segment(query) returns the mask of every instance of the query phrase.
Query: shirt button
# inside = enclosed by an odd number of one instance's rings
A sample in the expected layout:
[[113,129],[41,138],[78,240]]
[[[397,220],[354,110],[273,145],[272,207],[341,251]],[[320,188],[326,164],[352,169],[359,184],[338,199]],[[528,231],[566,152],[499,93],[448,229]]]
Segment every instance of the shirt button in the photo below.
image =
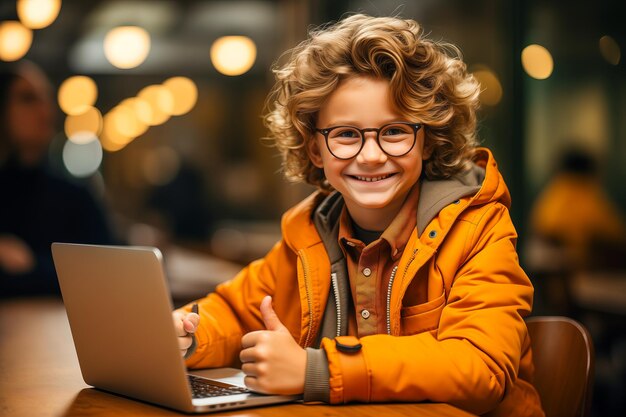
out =
[[362,272],[365,277],[369,277],[370,276],[372,272],[370,268],[364,268]]
[[370,313],[367,309],[363,309],[361,312],[361,317],[364,319],[368,319],[370,317]]

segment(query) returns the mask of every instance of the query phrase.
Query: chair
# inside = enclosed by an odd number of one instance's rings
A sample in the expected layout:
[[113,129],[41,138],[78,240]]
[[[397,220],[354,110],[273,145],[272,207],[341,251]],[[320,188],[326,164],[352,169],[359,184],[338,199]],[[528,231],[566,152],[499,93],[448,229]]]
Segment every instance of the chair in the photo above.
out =
[[594,366],[594,352],[591,336],[585,327],[577,321],[566,317],[552,316],[531,317],[526,320],[532,347],[533,361],[535,366],[534,385],[540,396],[546,417],[585,417],[589,415],[591,403]]

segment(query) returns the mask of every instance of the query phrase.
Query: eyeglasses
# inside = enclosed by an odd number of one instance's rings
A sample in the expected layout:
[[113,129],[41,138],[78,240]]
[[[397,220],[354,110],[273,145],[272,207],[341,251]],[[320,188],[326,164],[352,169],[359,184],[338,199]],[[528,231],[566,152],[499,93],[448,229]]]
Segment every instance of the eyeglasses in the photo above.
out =
[[366,128],[362,129],[352,126],[335,126],[323,129],[314,129],[324,136],[328,150],[335,158],[345,160],[356,157],[363,148],[365,141],[365,133],[371,131],[376,132],[376,139],[379,146],[382,151],[389,156],[398,157],[406,155],[414,147],[418,130],[423,126],[419,123],[395,122],[383,126],[379,128]]

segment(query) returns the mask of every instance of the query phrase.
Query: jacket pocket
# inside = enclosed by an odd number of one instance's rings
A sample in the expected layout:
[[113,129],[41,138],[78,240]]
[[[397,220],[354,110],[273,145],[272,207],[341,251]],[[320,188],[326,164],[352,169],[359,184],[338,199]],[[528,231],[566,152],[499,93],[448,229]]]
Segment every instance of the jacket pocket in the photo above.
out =
[[411,335],[435,329],[438,327],[441,314],[446,302],[445,293],[442,293],[439,297],[422,304],[404,307],[401,310],[401,335]]

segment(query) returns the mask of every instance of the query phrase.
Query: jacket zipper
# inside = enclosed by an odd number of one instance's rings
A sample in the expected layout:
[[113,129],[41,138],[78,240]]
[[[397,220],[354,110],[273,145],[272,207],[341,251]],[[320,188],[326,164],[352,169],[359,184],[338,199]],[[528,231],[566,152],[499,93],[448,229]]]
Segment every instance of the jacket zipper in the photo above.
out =
[[310,292],[308,276],[307,272],[308,270],[308,265],[304,253],[301,249],[298,253],[302,261],[305,284],[305,287],[309,312],[309,328],[305,340],[305,347],[309,346],[312,328],[313,322],[313,317],[311,296]]
[[341,336],[341,309],[340,300],[339,295],[340,297],[338,286],[337,277],[337,273],[331,273],[331,279],[335,301],[336,307],[336,318],[337,322],[336,327],[336,335],[337,337]]
[[[398,265],[396,265],[392,270],[388,286],[387,297],[387,334],[391,335],[391,327],[390,310],[390,306],[392,286],[397,273]],[[416,252],[417,254],[418,249],[415,249],[411,257],[408,261],[406,266],[404,270],[404,274],[405,276],[407,271],[409,266],[415,258]]]
[[387,334],[391,335],[390,311],[391,292],[393,283],[397,272],[398,266],[397,264],[392,270],[388,286],[386,301],[387,301]]

